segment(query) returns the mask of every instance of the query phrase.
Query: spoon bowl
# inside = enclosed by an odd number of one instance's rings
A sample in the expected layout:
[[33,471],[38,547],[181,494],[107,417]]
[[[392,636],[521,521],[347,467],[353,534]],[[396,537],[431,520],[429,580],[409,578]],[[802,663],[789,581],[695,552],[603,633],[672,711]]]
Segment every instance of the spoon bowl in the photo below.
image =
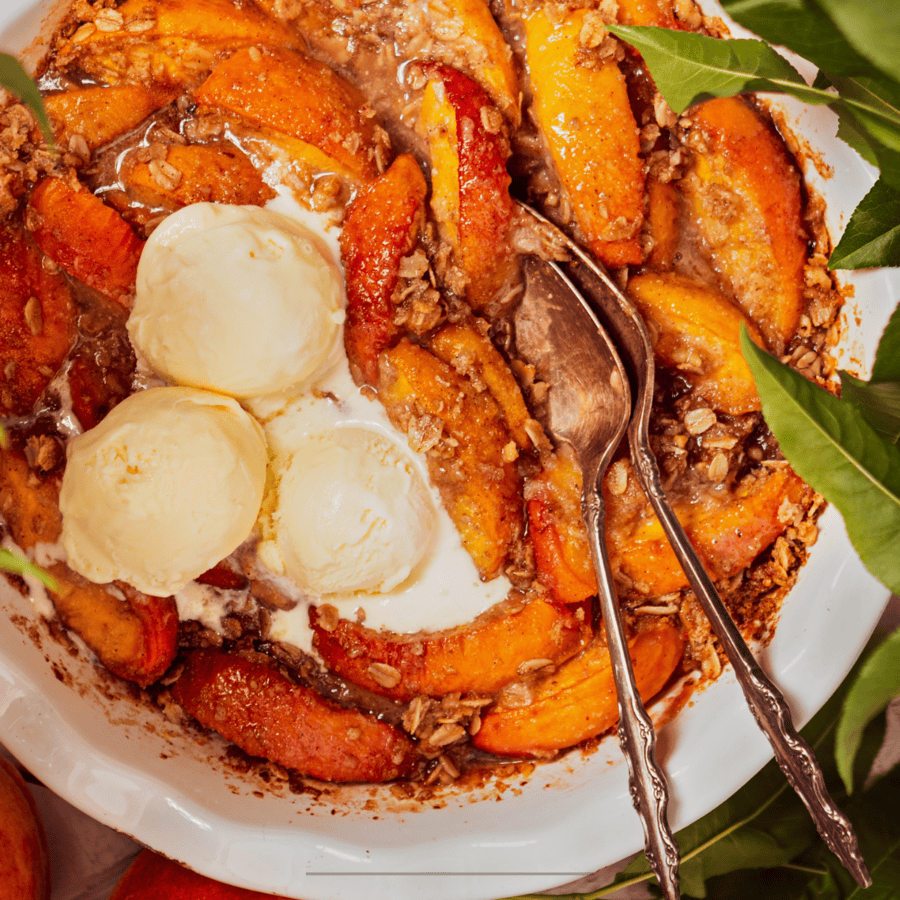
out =
[[631,416],[631,396],[627,375],[615,347],[594,313],[556,264],[530,256],[525,263],[526,288],[514,318],[517,349],[535,368],[541,379],[551,386],[548,407],[548,427],[555,437],[571,446],[583,467],[586,486],[602,474],[625,433]]

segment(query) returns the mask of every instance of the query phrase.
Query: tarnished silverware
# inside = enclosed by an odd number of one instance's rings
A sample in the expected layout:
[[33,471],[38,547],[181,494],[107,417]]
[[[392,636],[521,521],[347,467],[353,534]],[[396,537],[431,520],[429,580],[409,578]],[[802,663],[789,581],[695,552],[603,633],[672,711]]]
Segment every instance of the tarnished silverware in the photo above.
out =
[[555,438],[571,445],[583,472],[582,511],[587,527],[618,697],[620,743],[628,762],[632,797],[644,828],[647,859],[668,900],[678,898],[678,850],[667,821],[668,791],[665,776],[655,757],[656,735],[637,688],[606,549],[602,477],[613,454],[625,434],[633,410],[628,377],[612,342],[587,303],[554,263],[531,256],[525,262],[526,289],[514,317],[517,352],[534,366],[539,377],[551,386],[548,396],[548,425]]
[[731,664],[755,720],[771,744],[776,759],[790,783],[807,808],[823,840],[863,888],[873,883],[861,854],[852,825],[830,797],[813,750],[794,727],[784,696],[760,668],[724,605],[665,496],[656,459],[650,447],[648,426],[654,388],[653,348],[640,315],[607,274],[580,246],[528,206],[524,208],[554,234],[554,239],[566,249],[569,258],[559,265],[581,293],[588,298],[621,353],[630,377],[635,409],[628,430],[631,459],[642,487],[662,525],[683,570]]

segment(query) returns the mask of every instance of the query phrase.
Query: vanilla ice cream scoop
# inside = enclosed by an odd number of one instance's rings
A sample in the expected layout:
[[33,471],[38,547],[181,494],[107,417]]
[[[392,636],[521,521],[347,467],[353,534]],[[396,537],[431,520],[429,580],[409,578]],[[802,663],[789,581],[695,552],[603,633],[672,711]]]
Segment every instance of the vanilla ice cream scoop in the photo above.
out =
[[137,276],[136,301],[127,326],[132,341],[155,371],[174,382],[245,398],[275,393],[299,385],[321,368],[336,346],[344,317],[340,271],[320,238],[303,225],[283,215],[257,207],[196,203],[171,214],[153,233],[143,249]]
[[62,540],[71,568],[99,584],[121,579],[149,595],[170,596],[236,549],[250,534],[256,522],[266,483],[267,447],[261,428],[232,398],[191,388],[163,387],[136,393],[115,407],[100,424],[72,441],[61,490]]
[[260,556],[269,567],[286,573],[307,590],[317,595],[348,594],[356,591],[387,592],[403,583],[428,551],[435,524],[435,510],[430,492],[409,458],[392,442],[375,431],[354,427],[343,427],[308,436],[295,450],[283,470],[277,488],[276,505],[267,531],[272,536],[260,546]]

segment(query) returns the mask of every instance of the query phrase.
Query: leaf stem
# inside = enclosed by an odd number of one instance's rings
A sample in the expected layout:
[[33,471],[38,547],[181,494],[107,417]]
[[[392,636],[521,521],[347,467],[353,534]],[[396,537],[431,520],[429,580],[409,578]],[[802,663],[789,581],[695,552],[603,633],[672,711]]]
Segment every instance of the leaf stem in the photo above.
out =
[[35,578],[51,591],[59,593],[60,587],[55,578],[31,561],[5,548],[0,548],[0,571],[6,571],[23,576],[29,576]]
[[806,866],[793,863],[786,863],[780,867],[786,869],[793,871],[796,871],[813,875],[828,875],[828,869],[810,866]]

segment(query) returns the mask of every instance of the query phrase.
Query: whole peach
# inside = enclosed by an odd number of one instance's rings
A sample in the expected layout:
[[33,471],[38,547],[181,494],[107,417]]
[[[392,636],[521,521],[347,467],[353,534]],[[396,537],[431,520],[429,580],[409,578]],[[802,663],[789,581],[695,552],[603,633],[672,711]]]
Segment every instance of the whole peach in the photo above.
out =
[[50,900],[50,864],[46,838],[35,803],[25,782],[13,765],[0,756],[0,900]]
[[148,850],[143,850],[129,868],[108,900],[287,900],[252,890],[227,885],[198,874],[166,858]]

